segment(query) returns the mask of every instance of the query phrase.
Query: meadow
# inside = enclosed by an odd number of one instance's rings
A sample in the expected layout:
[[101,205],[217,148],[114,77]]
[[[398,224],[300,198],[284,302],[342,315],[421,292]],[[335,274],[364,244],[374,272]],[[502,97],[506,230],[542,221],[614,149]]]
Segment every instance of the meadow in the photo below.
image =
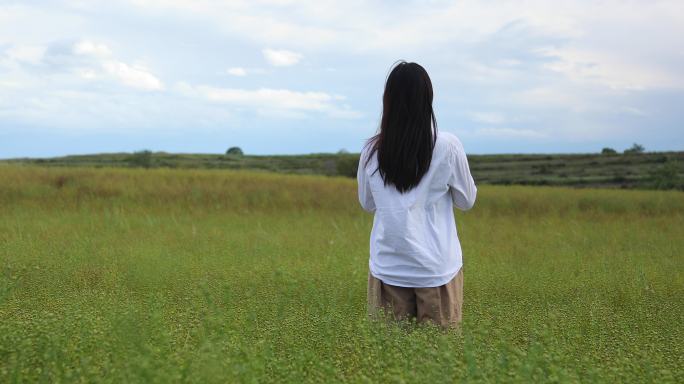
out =
[[[582,154],[517,154],[467,155],[473,175],[480,184],[509,185],[543,185],[635,189],[684,190],[684,151],[617,154],[586,153]],[[349,153],[324,153],[301,155],[248,155],[192,154],[141,151],[133,153],[105,153],[85,155],[74,155],[50,158],[24,158],[0,160],[0,164],[28,164],[57,167],[121,167],[250,170],[280,173],[356,177],[359,154]]]
[[227,170],[77,168],[1,165],[0,170],[0,382],[370,382],[684,382],[684,254],[684,193],[675,191],[613,190],[481,185],[475,209],[456,216],[464,254],[464,321],[459,329],[447,333],[430,326],[396,325],[366,319],[368,240],[373,217],[358,207],[355,181],[348,178]]

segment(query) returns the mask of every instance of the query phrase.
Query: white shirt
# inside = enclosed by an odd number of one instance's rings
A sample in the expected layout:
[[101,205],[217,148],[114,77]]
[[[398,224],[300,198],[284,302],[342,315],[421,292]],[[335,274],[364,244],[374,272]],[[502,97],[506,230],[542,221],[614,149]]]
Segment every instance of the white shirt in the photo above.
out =
[[470,172],[467,159],[462,144],[455,135],[443,132],[438,132],[430,167],[416,187],[402,194],[392,185],[385,186],[379,172],[374,172],[377,167],[377,151],[364,168],[370,147],[366,146],[361,154],[357,176],[359,201],[364,210],[375,213],[370,242],[370,255],[369,266],[371,274],[387,284],[405,287],[436,287],[448,283],[458,272],[462,266],[462,253],[456,229],[453,206],[466,211],[474,205],[477,190]]

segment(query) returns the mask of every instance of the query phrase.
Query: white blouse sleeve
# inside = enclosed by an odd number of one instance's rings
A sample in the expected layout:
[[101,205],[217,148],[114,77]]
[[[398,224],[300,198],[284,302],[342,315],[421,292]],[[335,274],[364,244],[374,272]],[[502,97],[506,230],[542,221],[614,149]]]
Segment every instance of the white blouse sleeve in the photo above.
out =
[[367,151],[363,150],[361,154],[358,167],[357,173],[358,191],[358,195],[359,201],[363,209],[369,212],[374,212],[376,208],[374,200],[371,192],[370,185],[367,174],[365,169],[366,161],[366,157],[365,155]]
[[477,189],[471,174],[466,154],[460,141],[456,140],[453,144],[449,155],[451,171],[450,178],[448,183],[453,203],[456,207],[464,211],[472,208],[475,202],[477,193]]

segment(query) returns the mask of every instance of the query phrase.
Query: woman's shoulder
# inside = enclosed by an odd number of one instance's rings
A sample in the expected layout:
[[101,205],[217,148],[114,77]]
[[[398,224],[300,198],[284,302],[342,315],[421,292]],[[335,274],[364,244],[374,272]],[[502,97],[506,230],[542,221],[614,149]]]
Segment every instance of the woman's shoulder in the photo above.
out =
[[375,158],[374,143],[374,138],[369,138],[371,139],[366,140],[364,144],[361,149],[359,159],[359,165],[364,167],[364,168],[374,162]]
[[454,133],[439,131],[437,137],[435,146],[438,151],[448,153],[455,154],[463,150],[462,144],[458,137]]
[[366,140],[361,148],[360,152],[360,156],[362,159],[368,157],[368,156],[371,152],[373,149],[373,138],[369,138],[371,139]]
[[460,145],[461,143],[458,137],[454,134],[450,132],[440,131],[439,130],[437,137],[437,142],[441,141],[448,144],[455,145],[455,144]]

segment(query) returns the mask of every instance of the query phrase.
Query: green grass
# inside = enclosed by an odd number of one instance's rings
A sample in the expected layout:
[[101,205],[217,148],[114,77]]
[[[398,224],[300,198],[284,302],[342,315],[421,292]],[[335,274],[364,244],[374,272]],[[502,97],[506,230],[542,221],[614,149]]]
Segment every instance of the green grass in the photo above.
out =
[[684,193],[671,191],[632,191],[513,186],[481,186],[476,209],[456,216],[464,253],[465,302],[462,329],[446,333],[430,327],[401,327],[368,322],[366,315],[368,240],[372,217],[359,209],[353,179],[269,174],[241,171],[88,169],[0,166],[0,382],[426,382],[684,382],[682,335],[684,291]]

